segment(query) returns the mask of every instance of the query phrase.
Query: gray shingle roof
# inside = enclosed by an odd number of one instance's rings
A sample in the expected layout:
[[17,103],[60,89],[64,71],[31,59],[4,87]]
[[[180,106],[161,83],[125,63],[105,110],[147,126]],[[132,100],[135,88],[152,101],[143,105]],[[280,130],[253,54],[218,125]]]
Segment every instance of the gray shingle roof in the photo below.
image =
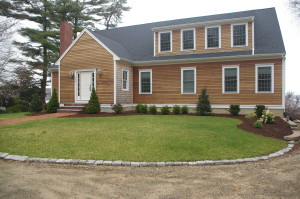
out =
[[217,53],[207,53],[183,55],[164,56],[154,57],[153,54],[153,35],[152,28],[174,25],[220,20],[254,16],[255,46],[255,54],[262,54],[285,53],[285,49],[278,21],[275,8],[268,8],[266,9],[254,10],[239,12],[214,15],[166,21],[123,27],[107,30],[100,30],[90,31],[100,40],[117,55],[121,58],[133,61],[145,61],[164,60],[175,59],[198,58],[243,55],[251,54],[253,52],[247,51],[223,52]]

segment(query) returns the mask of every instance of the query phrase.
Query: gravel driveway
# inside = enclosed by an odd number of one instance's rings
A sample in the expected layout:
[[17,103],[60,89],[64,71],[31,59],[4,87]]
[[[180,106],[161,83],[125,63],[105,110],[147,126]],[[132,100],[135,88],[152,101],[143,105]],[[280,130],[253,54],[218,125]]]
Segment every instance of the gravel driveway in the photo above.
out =
[[0,160],[0,198],[107,198],[162,198],[166,199],[185,198],[247,198],[251,199],[256,198],[300,198],[300,150],[298,149],[282,157],[276,158],[266,161],[233,165],[198,166],[194,167],[189,166],[159,168],[155,167],[145,168],[115,167],[83,166],[63,165],[17,162]]

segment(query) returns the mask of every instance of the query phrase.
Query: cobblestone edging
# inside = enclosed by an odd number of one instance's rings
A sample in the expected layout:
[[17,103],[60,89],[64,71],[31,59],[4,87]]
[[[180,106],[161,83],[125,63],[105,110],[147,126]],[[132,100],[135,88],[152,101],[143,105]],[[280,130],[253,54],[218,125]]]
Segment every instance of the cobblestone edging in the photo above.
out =
[[186,165],[190,166],[205,165],[211,165],[232,164],[248,162],[254,162],[262,160],[265,160],[283,155],[290,151],[294,146],[294,141],[289,141],[287,147],[274,153],[264,156],[249,158],[234,159],[226,160],[218,160],[214,161],[212,160],[208,160],[188,162],[179,162],[181,161],[175,162],[138,162],[120,161],[98,160],[91,160],[69,159],[64,159],[42,158],[38,158],[25,156],[13,155],[8,153],[4,153],[0,152],[0,159],[12,160],[25,162],[41,162],[46,163],[69,164],[92,165],[115,166],[123,166],[142,167],[149,166],[147,167],[155,166],[159,167],[168,166],[175,166]]

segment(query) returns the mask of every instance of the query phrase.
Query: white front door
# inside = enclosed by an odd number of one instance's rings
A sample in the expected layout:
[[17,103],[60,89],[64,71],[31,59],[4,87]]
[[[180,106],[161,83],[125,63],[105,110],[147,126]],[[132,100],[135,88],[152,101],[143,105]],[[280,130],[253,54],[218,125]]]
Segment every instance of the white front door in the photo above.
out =
[[77,72],[77,101],[88,101],[90,98],[90,94],[91,96],[92,89],[94,85],[94,72],[92,71],[80,71],[82,72]]

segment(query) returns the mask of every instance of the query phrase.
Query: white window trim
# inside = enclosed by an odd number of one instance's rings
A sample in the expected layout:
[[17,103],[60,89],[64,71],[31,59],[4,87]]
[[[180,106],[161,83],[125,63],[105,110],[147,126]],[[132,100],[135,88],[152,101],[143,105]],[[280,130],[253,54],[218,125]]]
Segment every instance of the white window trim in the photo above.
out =
[[[196,50],[196,29],[195,28],[191,28],[189,29],[181,29],[181,51],[191,51]],[[194,43],[194,48],[192,49],[183,49],[183,45],[184,47],[183,42],[183,32],[186,31],[190,31],[188,30],[193,30],[193,34],[194,38],[193,37]]]
[[[240,92],[240,80],[239,65],[230,65],[226,66],[222,66],[222,93],[225,94],[239,94]],[[237,70],[237,91],[235,92],[226,92],[225,89],[225,71],[226,69],[230,69],[232,68],[236,68]]]
[[[262,94],[266,93],[266,94],[270,93],[274,93],[274,64],[256,64],[255,67],[255,93]],[[259,92],[258,89],[258,68],[260,67],[271,67],[271,73],[272,77],[271,84],[271,91],[267,92],[263,91],[265,92]]]
[[[182,67],[181,70],[181,94],[196,94],[196,80],[197,78],[196,67]],[[194,70],[194,92],[190,93],[184,93],[183,90],[183,71],[186,70]]]
[[[239,23],[235,24],[231,24],[231,47],[243,47],[248,46],[248,23]],[[236,25],[245,25],[246,37],[246,45],[234,45],[233,42],[234,44],[233,33],[233,27]]]
[[93,72],[94,74],[94,85],[95,91],[97,91],[96,84],[97,86],[96,81],[97,81],[96,77],[97,77],[96,73],[96,69],[78,69],[80,70],[75,70],[74,73],[74,88],[75,88],[74,92],[74,96],[75,100],[74,98],[75,103],[79,103],[88,102],[88,100],[79,100],[78,97],[78,83],[77,85],[78,81],[77,74],[81,72]]
[[[221,25],[217,26],[209,26],[205,27],[205,49],[216,49],[221,48],[221,42],[222,44],[221,37]],[[218,27],[219,29],[219,47],[212,47],[208,48],[207,45],[207,29],[211,28],[215,28]]]
[[[125,69],[122,69],[122,90],[125,91],[129,91],[129,76],[130,78],[129,74],[129,70]],[[124,82],[123,79],[124,81],[123,77],[124,79],[123,74],[124,70],[125,71],[127,72],[127,76],[126,89],[124,89],[124,84],[123,86]]]
[[[152,94],[152,69],[140,69],[139,72],[139,94]],[[141,92],[141,73],[143,72],[150,72],[150,92],[145,93],[147,92]]]
[[[159,32],[158,34],[159,36],[158,41],[159,53],[163,53],[172,52],[172,31],[165,31],[163,32]],[[163,33],[170,33],[170,51],[161,51],[161,42],[160,35]]]

